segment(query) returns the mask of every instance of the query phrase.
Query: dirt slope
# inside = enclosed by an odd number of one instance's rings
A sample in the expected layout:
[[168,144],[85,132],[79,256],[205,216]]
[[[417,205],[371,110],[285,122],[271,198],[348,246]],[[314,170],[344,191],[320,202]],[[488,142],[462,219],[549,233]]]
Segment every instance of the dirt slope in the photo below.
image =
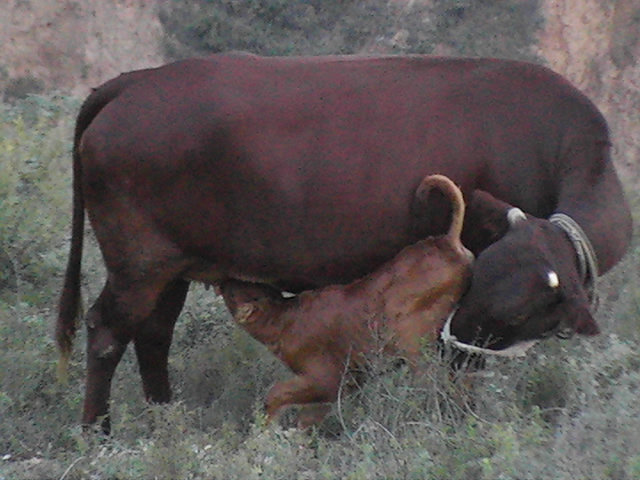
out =
[[126,70],[159,65],[163,62],[160,46],[162,30],[157,14],[157,0],[4,0],[0,17],[0,42],[3,54],[0,63],[0,92],[6,89],[20,93],[20,84],[24,85],[23,89],[48,90],[53,88],[69,91],[80,96],[86,95],[89,88]]
[[538,54],[548,62],[549,66],[569,79],[589,96],[600,108],[609,122],[616,149],[615,159],[622,176],[629,182],[637,185],[640,178],[639,158],[640,154],[640,140],[638,136],[640,129],[640,3],[636,0],[584,0],[577,2],[570,0],[542,0],[541,5],[547,23],[539,35]]

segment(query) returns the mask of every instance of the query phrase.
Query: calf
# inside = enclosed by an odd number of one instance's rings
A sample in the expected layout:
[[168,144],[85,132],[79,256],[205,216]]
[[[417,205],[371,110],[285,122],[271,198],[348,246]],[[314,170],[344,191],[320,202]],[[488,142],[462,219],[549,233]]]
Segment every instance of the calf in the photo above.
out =
[[[448,232],[443,236],[427,238],[405,248],[394,258],[370,274],[345,286],[335,285],[303,293],[293,298],[283,298],[279,291],[265,285],[251,284],[234,280],[223,283],[220,290],[236,321],[255,338],[264,344],[297,375],[292,379],[276,383],[268,393],[266,407],[269,420],[287,405],[331,402],[336,401],[343,373],[355,371],[365,365],[367,354],[378,351],[405,358],[415,370],[418,361],[423,340],[434,343],[447,315],[452,311],[468,286],[474,256],[460,241],[465,206],[461,192],[451,180],[441,175],[431,175],[423,180],[416,192],[417,199],[426,198],[433,189],[439,189],[452,202],[452,221]],[[320,415],[298,420],[301,428],[317,422],[325,415],[323,411]]]

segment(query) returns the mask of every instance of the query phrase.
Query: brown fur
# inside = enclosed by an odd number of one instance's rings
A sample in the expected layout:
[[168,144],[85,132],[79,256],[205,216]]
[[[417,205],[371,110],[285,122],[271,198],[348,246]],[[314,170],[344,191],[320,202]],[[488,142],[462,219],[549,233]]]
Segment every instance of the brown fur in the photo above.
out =
[[[293,404],[310,404],[336,401],[343,373],[362,367],[368,353],[380,350],[391,355],[404,357],[413,368],[417,365],[423,340],[434,343],[444,321],[464,293],[471,275],[473,256],[460,242],[465,207],[461,192],[450,179],[441,175],[425,177],[416,194],[419,198],[427,195],[432,188],[440,189],[453,204],[452,222],[448,233],[439,237],[430,237],[403,249],[398,255],[371,274],[346,286],[333,286],[305,292],[294,298],[284,299],[277,290],[263,285],[232,281],[221,284],[221,291],[236,321],[254,337],[264,344],[296,374],[293,379],[276,383],[267,396],[266,407],[270,420],[283,407]],[[299,418],[301,424],[317,423],[325,414],[322,409],[317,414]]]

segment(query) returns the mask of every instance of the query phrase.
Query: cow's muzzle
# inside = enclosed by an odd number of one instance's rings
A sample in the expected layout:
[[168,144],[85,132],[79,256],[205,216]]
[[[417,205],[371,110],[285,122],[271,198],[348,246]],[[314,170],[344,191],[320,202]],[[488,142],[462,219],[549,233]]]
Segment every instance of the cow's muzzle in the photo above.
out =
[[473,354],[489,355],[505,357],[520,357],[525,356],[527,352],[538,340],[532,340],[519,342],[509,347],[499,350],[495,350],[461,342],[451,332],[451,324],[454,317],[457,312],[457,306],[449,315],[441,332],[440,337],[445,346],[449,346],[466,353]]

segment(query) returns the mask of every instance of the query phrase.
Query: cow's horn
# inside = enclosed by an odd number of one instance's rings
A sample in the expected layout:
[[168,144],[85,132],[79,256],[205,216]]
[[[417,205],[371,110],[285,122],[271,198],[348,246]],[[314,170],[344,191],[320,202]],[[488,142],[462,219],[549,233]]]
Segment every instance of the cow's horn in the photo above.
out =
[[514,207],[514,208],[509,209],[507,213],[507,218],[510,225],[513,226],[520,222],[524,220],[526,220],[526,216],[522,210],[518,208]]

